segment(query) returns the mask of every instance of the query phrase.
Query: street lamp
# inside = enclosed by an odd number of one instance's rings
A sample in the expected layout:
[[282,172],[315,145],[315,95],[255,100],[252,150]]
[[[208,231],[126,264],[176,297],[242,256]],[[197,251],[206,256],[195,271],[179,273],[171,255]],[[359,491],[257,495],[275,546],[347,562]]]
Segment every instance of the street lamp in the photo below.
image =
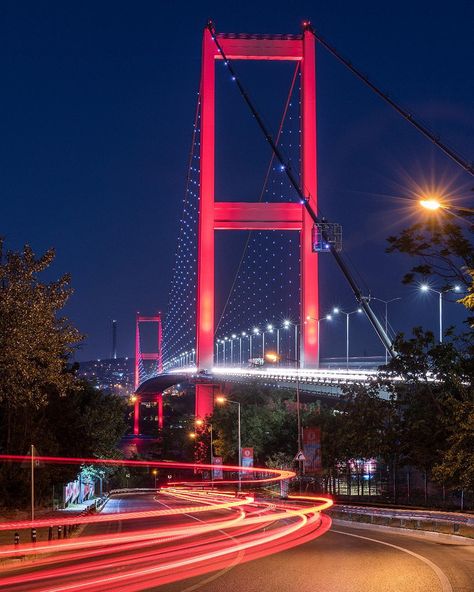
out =
[[153,468],[152,473],[154,476],[154,484],[156,490],[157,488],[157,480],[158,470]]
[[[263,331],[262,334],[262,357],[264,360],[265,356],[265,331]],[[273,326],[272,324],[268,324],[266,328],[267,332],[269,333],[273,333]]]
[[[250,359],[252,359],[252,352],[253,354],[252,347],[252,332],[250,335],[249,344],[250,342],[249,349],[249,355]],[[258,327],[254,327],[253,330],[253,335],[258,336],[260,332]]]
[[[388,304],[395,301],[401,300],[403,298],[399,297],[393,298],[388,300],[384,300],[376,297],[370,296],[369,295],[368,300],[376,300],[381,302],[385,304],[385,332],[388,336]],[[387,366],[388,360],[388,355],[389,351],[385,346],[385,363]]]
[[309,321],[316,321],[317,323],[317,336],[318,356],[318,366],[319,368],[320,348],[320,323],[322,320],[326,320],[331,321],[332,319],[332,315],[328,314],[324,316],[317,319],[307,315],[306,320]]
[[236,334],[232,334],[231,337],[231,342],[230,340],[231,346],[231,364],[229,365],[233,366],[234,361],[233,350],[233,345],[234,339],[238,338],[237,337]]
[[228,338],[226,337],[224,337],[223,342],[224,342],[223,347],[224,351],[223,355],[224,361],[224,367],[226,363],[226,343],[228,340]]
[[[288,358],[284,358],[288,361],[295,363],[296,375],[296,398],[297,420],[297,445],[298,449],[297,456],[302,450],[302,434],[301,423],[300,400],[299,377],[299,363],[298,359]],[[271,362],[275,363],[279,362],[282,357],[277,354],[273,353],[269,353],[266,355],[266,359]],[[299,467],[299,471],[300,477],[302,472],[302,467],[301,462],[303,461],[298,460]],[[300,485],[301,487],[301,480]]]
[[362,313],[363,311],[360,307],[352,311],[348,312],[342,311],[340,308],[336,307],[332,310],[334,314],[346,314],[346,368],[348,371],[349,365],[349,318],[351,314],[358,313]]
[[[241,444],[241,403],[233,400],[230,400],[223,396],[216,396],[216,402],[220,404],[230,403],[238,405],[238,463],[240,468],[242,464],[241,449],[242,451]],[[239,469],[238,476],[238,488],[241,492],[241,473]]]
[[455,205],[451,204],[446,204],[441,201],[435,197],[427,197],[419,200],[419,204],[425,209],[432,211],[436,211],[440,209],[445,210],[449,212],[451,210],[459,212],[472,214],[474,213],[474,209]]
[[461,290],[460,286],[458,285],[439,291],[432,288],[427,284],[421,284],[419,289],[423,292],[433,292],[438,294],[439,298],[439,342],[442,343],[443,341],[443,321],[442,317],[443,313],[443,294],[450,291],[460,292]]
[[293,324],[294,325],[294,356],[297,361],[298,357],[298,325],[297,323],[293,323],[289,320],[284,320],[283,324],[283,328],[287,330],[289,330],[291,325]]
[[242,366],[242,337],[244,337],[247,335],[246,332],[242,332],[240,336],[239,337],[239,365]]

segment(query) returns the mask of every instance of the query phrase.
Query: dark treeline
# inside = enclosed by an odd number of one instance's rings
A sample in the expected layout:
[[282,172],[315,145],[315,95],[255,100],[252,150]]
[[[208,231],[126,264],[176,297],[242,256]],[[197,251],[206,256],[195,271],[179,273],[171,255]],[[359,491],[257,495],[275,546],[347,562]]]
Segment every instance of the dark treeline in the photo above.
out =
[[[373,383],[347,386],[343,395],[331,405],[306,403],[302,406],[302,422],[304,427],[321,427],[322,477],[330,491],[336,492],[331,481],[344,475],[347,465],[354,462],[375,459],[382,465],[389,481],[404,467],[412,467],[442,487],[474,491],[474,391],[471,378],[474,374],[472,334],[438,344],[431,332],[415,329],[411,338],[398,337],[396,346],[399,356],[382,369]],[[255,388],[236,387],[229,397],[242,403],[242,446],[254,446],[256,463],[291,465],[297,446],[295,392]],[[212,418],[215,452],[224,456],[225,461],[237,461],[237,427],[235,405],[226,405],[215,410]]]
[[[125,406],[119,398],[102,392],[76,376],[76,367],[69,362],[74,349],[82,341],[82,336],[61,313],[71,293],[69,276],[64,276],[57,281],[42,283],[39,276],[51,265],[55,252],[49,251],[38,259],[27,245],[22,252],[5,252],[0,241],[0,453],[22,455],[30,454],[31,444],[44,456],[113,457],[119,454],[116,446],[125,429]],[[30,477],[29,464],[0,463],[0,505],[24,506],[29,498]],[[61,486],[77,474],[79,467],[51,465],[36,470],[36,493],[39,501],[51,498],[51,486]]]

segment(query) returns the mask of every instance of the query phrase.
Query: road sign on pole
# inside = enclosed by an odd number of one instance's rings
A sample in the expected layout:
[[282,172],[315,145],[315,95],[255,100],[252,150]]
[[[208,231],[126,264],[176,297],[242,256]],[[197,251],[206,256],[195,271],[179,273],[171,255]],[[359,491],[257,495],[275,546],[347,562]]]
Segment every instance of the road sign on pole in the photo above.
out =
[[306,458],[302,450],[300,450],[296,455],[294,459],[296,461],[301,462],[306,460]]

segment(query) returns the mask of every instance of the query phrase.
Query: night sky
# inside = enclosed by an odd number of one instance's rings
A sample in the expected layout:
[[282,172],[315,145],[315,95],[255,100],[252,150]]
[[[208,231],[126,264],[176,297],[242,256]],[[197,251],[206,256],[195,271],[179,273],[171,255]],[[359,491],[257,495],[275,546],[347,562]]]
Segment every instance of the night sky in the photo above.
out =
[[[469,159],[473,160],[474,121],[473,42],[474,4],[468,1],[333,2],[80,2],[2,2],[0,6],[0,70],[3,85],[0,97],[0,230],[13,250],[27,242],[39,253],[52,246],[58,251],[51,278],[70,271],[75,292],[66,311],[87,339],[77,357],[82,360],[111,355],[111,319],[119,320],[119,355],[133,355],[135,311],[147,314],[166,307],[183,195],[200,72],[201,32],[208,18],[213,19],[219,32],[299,33],[302,20],[309,18],[317,30],[357,65]],[[474,181],[414,130],[320,47],[317,56],[319,201],[324,215],[343,224],[346,253],[374,295],[386,299],[401,295],[404,300],[393,305],[390,315],[393,326],[402,331],[419,322],[437,331],[437,299],[399,283],[412,262],[401,256],[384,254],[385,238],[418,219],[408,199],[430,185],[445,188],[451,197],[468,206]],[[223,145],[217,188],[230,200],[258,193],[268,152],[238,96],[230,97],[222,68],[217,68],[223,99],[218,107],[218,146]],[[277,66],[235,64],[265,118],[273,125],[288,84],[288,70],[283,67],[280,88]],[[332,261],[326,258],[321,264],[321,313],[336,305],[355,308],[353,298]],[[353,354],[383,353],[364,318],[353,320]],[[227,237],[216,265],[221,274],[219,301],[223,301],[238,258]],[[324,335],[323,355],[344,355],[344,324],[342,319]],[[445,324],[460,323],[465,316],[461,306],[447,303],[445,310]],[[245,142],[261,142],[262,153],[249,163],[246,158]],[[224,152],[227,145],[235,146],[235,152]]]

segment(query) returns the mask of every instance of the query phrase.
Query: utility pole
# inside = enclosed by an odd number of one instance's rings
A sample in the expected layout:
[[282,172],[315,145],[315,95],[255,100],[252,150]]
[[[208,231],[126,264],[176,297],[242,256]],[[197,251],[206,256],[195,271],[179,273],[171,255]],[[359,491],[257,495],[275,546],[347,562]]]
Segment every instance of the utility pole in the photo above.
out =
[[33,523],[34,519],[35,498],[34,469],[34,446],[35,445],[31,444],[31,520]]

